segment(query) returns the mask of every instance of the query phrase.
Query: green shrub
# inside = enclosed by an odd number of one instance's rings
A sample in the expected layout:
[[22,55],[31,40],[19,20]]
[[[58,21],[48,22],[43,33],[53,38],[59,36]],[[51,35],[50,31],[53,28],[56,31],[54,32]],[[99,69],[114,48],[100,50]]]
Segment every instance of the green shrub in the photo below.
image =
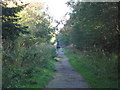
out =
[[53,67],[53,65],[51,66],[50,62],[52,61],[54,56],[55,56],[55,49],[51,46],[44,43],[43,43],[39,45],[32,45],[32,46],[28,48],[21,46],[23,47],[18,47],[18,49],[13,49],[12,51],[8,49],[3,51],[3,83],[2,83],[4,88],[15,88],[22,87],[23,84],[28,83],[30,82],[30,78],[34,77],[34,73],[36,72],[40,73],[42,69],[42,68],[46,68],[47,69]]

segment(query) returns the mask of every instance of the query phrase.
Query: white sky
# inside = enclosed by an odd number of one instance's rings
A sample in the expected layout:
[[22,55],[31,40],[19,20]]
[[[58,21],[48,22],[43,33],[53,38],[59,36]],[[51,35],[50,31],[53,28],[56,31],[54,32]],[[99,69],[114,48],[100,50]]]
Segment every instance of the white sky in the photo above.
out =
[[53,19],[60,20],[61,20],[66,13],[67,12],[71,11],[70,10],[65,3],[69,0],[44,0],[48,6],[49,8],[50,14],[55,18]]
[[[59,21],[65,19],[63,18],[66,13],[69,12],[70,12],[70,8],[66,6],[68,5],[64,4],[68,1],[70,0],[21,0],[24,2],[28,2],[26,3],[30,2],[34,2],[38,1],[36,2],[40,1],[45,2],[45,5],[49,7],[48,8],[50,16],[52,16],[54,20],[58,20]],[[63,26],[64,25],[59,25],[59,28],[62,28]],[[69,19],[69,16],[66,16],[66,19]],[[56,26],[55,22],[54,24],[53,22],[53,26]]]
[[24,2],[28,2],[26,3],[31,2],[39,2],[40,1],[45,2],[45,4],[49,7],[49,11],[50,15],[54,17],[54,19],[58,20],[62,20],[61,19],[66,13],[67,12],[71,11],[70,10],[65,3],[70,0],[21,0]]
[[[48,6],[50,15],[54,17],[53,18],[54,20],[58,20],[58,21],[62,20],[66,18],[66,19],[70,19],[69,18],[68,14],[65,18],[64,15],[68,12],[70,12],[70,8],[66,6],[68,5],[64,4],[68,1],[70,0],[43,0],[46,4]],[[61,23],[58,27],[59,29],[63,27],[63,26]],[[51,24],[54,26],[56,26],[56,23]]]

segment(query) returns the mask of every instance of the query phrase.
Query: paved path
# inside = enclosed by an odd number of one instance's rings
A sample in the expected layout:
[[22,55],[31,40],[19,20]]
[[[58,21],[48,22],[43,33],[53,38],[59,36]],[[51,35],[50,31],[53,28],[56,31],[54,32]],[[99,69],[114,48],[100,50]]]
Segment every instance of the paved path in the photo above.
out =
[[79,73],[74,70],[70,64],[69,65],[68,58],[64,55],[64,51],[63,53],[62,48],[60,48],[57,53],[58,55],[58,57],[62,57],[60,61],[59,59],[56,63],[56,72],[54,74],[54,79],[51,81],[49,83],[46,87],[47,88],[89,88],[89,87],[85,81]]

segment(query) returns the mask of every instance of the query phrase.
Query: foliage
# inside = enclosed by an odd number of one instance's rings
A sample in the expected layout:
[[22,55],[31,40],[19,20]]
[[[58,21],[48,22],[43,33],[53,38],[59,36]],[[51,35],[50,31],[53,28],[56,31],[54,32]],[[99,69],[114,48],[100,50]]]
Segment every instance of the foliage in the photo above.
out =
[[[20,88],[24,87],[24,88],[28,86],[29,88],[28,84],[31,85],[32,88],[33,84],[40,85],[40,87],[44,87],[45,83],[47,83],[49,79],[50,80],[53,70],[54,66],[53,63],[51,66],[51,63],[53,59],[55,56],[55,50],[53,46],[49,44],[49,40],[51,37],[51,35],[50,35],[53,31],[51,26],[50,25],[51,22],[48,20],[47,15],[43,14],[45,12],[40,11],[37,14],[38,10],[34,12],[32,12],[30,11],[29,14],[23,12],[28,11],[24,9],[26,8],[28,9],[30,4],[26,4],[21,6],[19,5],[14,5],[11,7],[7,7],[9,6],[5,5],[4,6],[5,2],[3,2],[2,9],[3,13],[2,18],[3,26],[2,30],[3,48],[2,54],[3,52],[3,58],[2,56],[3,61],[2,63],[3,65],[2,70],[3,68],[2,72],[3,78],[2,76],[3,81],[2,84],[3,88]],[[39,78],[43,81],[39,81],[37,84],[38,81],[33,80],[35,77],[36,74],[38,79],[38,73],[39,75],[40,73]],[[35,4],[31,7],[34,8],[36,4]],[[30,15],[30,17],[24,16],[25,15]],[[42,71],[44,70],[48,71],[46,72]],[[46,75],[48,74],[48,76],[46,79]],[[36,16],[37,17],[32,17],[32,16]],[[21,21],[21,20],[25,20],[26,21]],[[43,80],[44,78],[45,80],[44,82]],[[41,8],[38,9],[42,9],[42,6]],[[31,20],[30,22],[28,21]],[[22,14],[22,18],[21,16]]]
[[118,77],[117,79],[118,69],[118,58],[120,54],[118,50],[119,44],[118,38],[120,32],[118,28],[118,3],[114,2],[75,2],[72,0],[71,0],[66,4],[72,9],[72,13],[70,13],[70,18],[66,23],[61,31],[61,33],[59,37],[61,38],[61,42],[66,45],[73,45],[73,47],[69,49],[76,47],[74,48],[78,50],[73,50],[72,55],[71,52],[66,55],[70,58],[70,63],[82,74],[92,87],[97,88],[97,87],[100,88],[104,87],[105,88],[117,88],[117,83]]
[[47,10],[45,9],[44,11],[44,6],[43,6],[44,4],[40,2],[35,2],[37,3],[32,2],[34,3],[30,3],[29,6],[28,4],[26,8],[17,14],[21,19],[20,19],[18,23],[24,25],[29,26],[29,31],[31,31],[31,35],[32,33],[33,37],[42,39],[41,40],[41,42],[48,41],[49,41],[52,36],[51,35],[52,31],[53,33],[53,28],[50,23],[51,23],[50,20],[51,22],[51,17],[47,14]]
[[80,72],[85,79],[92,88],[118,88],[118,76],[117,71],[118,73],[118,68],[117,63],[118,65],[118,59],[117,59],[118,57],[114,54],[111,56],[109,58],[104,55],[100,52],[90,52],[92,53],[86,52],[81,52],[77,50],[73,49],[74,50],[69,50],[65,49],[64,51],[65,53],[68,57],[72,66],[79,72]]
[[23,87],[30,88],[44,88],[46,85],[47,84],[49,83],[47,82],[54,78],[52,77],[54,70],[54,65],[55,67],[54,63],[56,63],[52,60],[50,60],[48,65],[46,65],[50,67],[49,68],[45,68],[41,67],[43,68],[39,68],[37,69],[37,73],[35,72],[33,73],[33,77],[29,79],[29,84],[25,83],[23,86]]
[[[26,83],[30,83],[29,79],[32,78],[35,72],[42,72],[38,70],[40,69],[38,68],[43,68],[47,69],[52,67],[50,65],[49,63],[55,55],[52,53],[50,52],[54,52],[56,51],[52,50],[52,47],[45,45],[46,46],[42,45],[38,45],[40,46],[34,46],[28,49],[24,48],[21,48],[15,51],[15,50],[10,53],[8,52],[3,52],[3,58],[5,62],[3,62],[4,67],[3,68],[3,84],[4,86],[2,87],[10,87],[8,88],[16,87],[14,88],[20,87]],[[9,61],[6,60],[9,58]]]
[[18,37],[20,33],[27,33],[26,28],[28,27],[22,26],[19,24],[17,22],[19,18],[15,15],[15,13],[20,12],[25,6],[24,4],[24,6],[10,7],[5,7],[3,4],[2,9],[3,13],[2,14],[2,30],[3,28],[2,39],[5,40],[14,40],[18,38],[16,37]]
[[[73,43],[76,47],[82,50],[91,50],[95,49],[99,50],[103,50],[106,52],[114,53],[112,52],[118,53],[118,33],[119,31],[115,28],[117,28],[118,20],[117,14],[118,10],[118,4],[114,2],[108,3],[109,2],[104,3],[94,2],[80,2],[72,3],[74,2],[69,2],[68,5],[69,6],[73,9],[72,13],[70,14],[70,18],[67,22],[63,30],[61,30],[61,34],[62,32],[63,36],[67,36],[62,38],[64,39],[68,38],[69,42]],[[68,35],[65,34],[68,33]]]

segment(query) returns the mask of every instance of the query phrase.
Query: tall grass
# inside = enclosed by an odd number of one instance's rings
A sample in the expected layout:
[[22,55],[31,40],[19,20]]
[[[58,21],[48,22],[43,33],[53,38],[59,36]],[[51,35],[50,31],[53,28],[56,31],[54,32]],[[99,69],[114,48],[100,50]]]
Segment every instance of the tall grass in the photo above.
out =
[[75,49],[71,51],[72,50],[69,50],[65,49],[64,51],[66,55],[67,55],[72,66],[79,72],[80,72],[85,79],[91,87],[96,88],[118,88],[118,57],[114,54],[113,54],[110,56],[109,57],[104,54],[101,52],[83,52],[76,50]]
[[17,49],[13,49],[13,50],[8,49],[3,51],[3,68],[2,72],[3,76],[3,84],[2,82],[3,88],[21,88],[34,87],[34,89],[36,84],[36,87],[43,88],[48,81],[49,80],[52,78],[52,73],[54,69],[54,62],[53,57],[55,57],[55,48],[47,44],[43,43],[44,44],[34,45],[30,45],[32,46],[28,48],[23,46],[19,47],[18,45]]

